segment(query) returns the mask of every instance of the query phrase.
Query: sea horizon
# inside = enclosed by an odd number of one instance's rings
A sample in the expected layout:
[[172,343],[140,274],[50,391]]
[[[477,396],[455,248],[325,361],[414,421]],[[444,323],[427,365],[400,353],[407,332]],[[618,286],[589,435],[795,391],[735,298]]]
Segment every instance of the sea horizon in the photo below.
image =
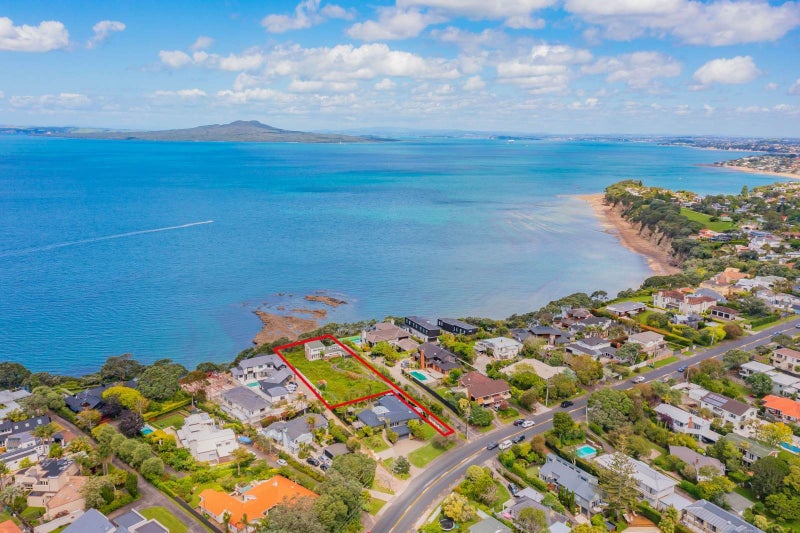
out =
[[[613,295],[651,276],[646,260],[627,249],[602,228],[591,208],[575,195],[592,194],[621,179],[640,179],[647,184],[705,193],[736,193],[743,187],[776,182],[780,178],[700,166],[721,159],[719,152],[641,143],[542,140],[422,139],[370,144],[168,143],[0,137],[0,218],[6,237],[0,245],[0,282],[4,296],[0,309],[0,357],[39,371],[79,374],[97,369],[108,356],[129,353],[144,363],[167,357],[193,368],[199,361],[231,361],[262,327],[253,310],[303,305],[303,295],[324,291],[349,303],[329,311],[327,321],[343,322],[397,315],[504,317],[537,309],[551,300],[571,293],[604,290]],[[737,158],[741,152],[725,152],[724,158]]]

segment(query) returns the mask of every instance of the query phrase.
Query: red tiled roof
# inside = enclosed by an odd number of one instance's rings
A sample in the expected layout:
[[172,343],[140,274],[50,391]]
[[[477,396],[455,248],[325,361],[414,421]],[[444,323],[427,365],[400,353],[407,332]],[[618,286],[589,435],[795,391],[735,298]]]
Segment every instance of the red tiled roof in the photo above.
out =
[[781,397],[773,395],[768,395],[763,398],[763,401],[766,408],[775,410],[780,412],[785,416],[791,417],[796,419],[800,419],[800,402],[785,397]]
[[472,371],[460,377],[460,383],[467,388],[471,397],[476,398],[480,398],[510,391],[510,387],[506,381],[499,379],[492,379],[476,371]]

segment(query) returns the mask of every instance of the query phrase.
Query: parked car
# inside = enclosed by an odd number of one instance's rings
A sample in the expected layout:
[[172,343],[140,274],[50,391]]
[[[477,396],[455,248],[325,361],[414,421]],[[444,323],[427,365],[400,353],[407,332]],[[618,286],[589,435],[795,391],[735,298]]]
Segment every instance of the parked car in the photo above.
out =
[[643,376],[638,376],[632,379],[633,384],[634,383],[641,383],[645,381],[645,377]]
[[507,486],[510,493],[511,493],[514,498],[519,497],[520,490],[516,484],[512,482],[510,482]]
[[574,405],[574,402],[573,402],[569,400],[565,400],[560,404],[561,408],[566,408],[570,407]]
[[522,425],[523,428],[529,428],[534,426],[535,424],[535,422],[531,420],[525,420]]
[[328,463],[321,463],[320,466],[321,470],[326,471],[327,471],[330,466]]
[[525,435],[523,434],[520,435],[512,439],[512,442],[516,444],[517,443],[519,443],[525,440]]
[[319,466],[320,464],[319,460],[313,457],[308,457],[306,460],[307,463],[313,466]]
[[503,442],[499,444],[499,447],[501,450],[505,450],[511,447],[513,443],[512,444],[511,440],[504,440]]
[[487,450],[493,450],[499,447],[499,443],[495,441],[490,443],[487,446]]
[[686,367],[684,366],[680,366],[677,370],[677,372],[682,373],[686,371]]
[[522,426],[525,421],[524,419],[518,419],[513,422],[514,427],[515,426]]
[[281,466],[286,466],[288,465],[287,461],[281,458],[277,459],[276,463]]

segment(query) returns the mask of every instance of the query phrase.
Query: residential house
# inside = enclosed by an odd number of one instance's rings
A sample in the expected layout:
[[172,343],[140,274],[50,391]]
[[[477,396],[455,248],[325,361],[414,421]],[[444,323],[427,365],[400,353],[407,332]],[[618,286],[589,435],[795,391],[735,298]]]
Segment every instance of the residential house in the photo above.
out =
[[291,420],[274,422],[261,431],[265,436],[277,442],[290,451],[295,454],[299,452],[301,445],[313,443],[313,431],[309,421],[313,418],[313,429],[328,428],[328,421],[323,415],[312,413]]
[[747,422],[756,418],[757,409],[747,404],[712,392],[710,392],[699,399],[699,403],[700,407],[710,410],[714,416],[721,418],[725,422],[731,422],[735,428],[744,429]]
[[233,429],[224,429],[218,428],[207,412],[199,412],[186,417],[183,427],[177,431],[178,438],[183,447],[188,448],[191,454],[196,460],[213,464],[224,462],[229,459],[234,449],[239,448]]
[[775,350],[771,356],[771,364],[778,369],[797,374],[800,374],[800,352],[789,348],[782,348]]
[[362,331],[361,338],[361,343],[371,347],[380,342],[386,342],[402,351],[413,351],[417,349],[419,344],[411,338],[411,334],[406,330],[397,326],[392,323],[383,322],[376,324],[369,329]]
[[33,431],[37,427],[49,424],[52,421],[48,415],[43,415],[16,422],[8,420],[0,422],[0,447],[6,447],[8,438],[16,434]]
[[800,421],[800,402],[793,400],[789,398],[772,395],[768,395],[763,398],[763,403],[767,414],[772,418],[779,421],[796,424]]
[[451,318],[439,318],[437,321],[437,325],[443,330],[456,335],[473,335],[477,333],[479,328],[473,325],[457,319]]
[[417,355],[421,369],[431,369],[446,376],[454,369],[462,367],[461,366],[456,355],[443,348],[438,345],[428,342],[421,344]]
[[585,338],[576,340],[576,341],[566,346],[565,350],[569,353],[580,355],[587,355],[598,358],[609,352],[608,349],[612,348],[610,340],[600,337],[585,337]]
[[710,279],[700,284],[700,288],[709,289],[726,297],[743,290],[733,286],[738,281],[748,277],[748,275],[739,271],[739,269],[730,267]]
[[[102,396],[103,392],[113,385],[102,385],[82,391],[70,396],[65,397],[65,402],[68,408],[74,412],[77,413],[87,409],[99,409],[104,403]],[[135,386],[135,383],[131,386]]]
[[221,393],[219,397],[219,404],[223,411],[237,419],[245,423],[251,424],[259,421],[267,415],[270,409],[270,403],[260,395],[247,386],[238,386]]
[[568,331],[572,334],[585,333],[591,329],[591,330],[599,332],[602,336],[606,336],[606,331],[615,323],[612,319],[605,317],[597,317],[592,315],[587,318],[577,321],[576,321],[568,326]]
[[663,403],[656,406],[654,410],[662,421],[666,422],[671,431],[690,435],[697,439],[707,442],[715,442],[721,437],[710,429],[710,421],[679,408],[668,404]]
[[739,374],[742,379],[746,378],[753,374],[762,373],[766,374],[767,373],[775,370],[775,367],[756,361],[748,361],[740,366]]
[[766,374],[771,379],[773,386],[772,390],[773,394],[785,396],[792,396],[800,394],[800,377],[791,375],[775,370],[766,372]]
[[352,452],[350,452],[345,443],[338,442],[323,448],[323,454],[328,460],[332,461],[336,457],[341,455],[345,455]]
[[512,533],[512,530],[507,526],[495,518],[488,516],[487,517],[468,528],[469,533]]
[[557,492],[562,488],[571,492],[575,495],[575,502],[580,508],[582,513],[589,515],[598,512],[601,501],[601,492],[598,486],[597,478],[569,462],[554,454],[548,454],[544,465],[539,468],[538,477],[548,484],[552,490]]
[[422,339],[424,342],[435,342],[441,334],[441,329],[437,326],[431,323],[428,319],[416,316],[408,316],[404,318],[404,328],[412,335]]
[[4,420],[8,414],[14,411],[22,409],[18,401],[25,398],[31,394],[24,389],[14,390],[15,391],[7,390],[0,390],[0,420]]
[[778,451],[760,443],[752,439],[747,438],[735,433],[730,433],[722,437],[727,441],[733,443],[742,455],[742,460],[745,464],[750,465],[759,459],[769,456],[777,456]]
[[715,298],[708,296],[699,296],[678,291],[670,291],[660,290],[653,297],[655,307],[671,310],[677,310],[679,313],[687,315],[703,313],[718,302]]
[[712,470],[715,475],[725,475],[725,467],[722,462],[715,458],[704,455],[697,452],[688,447],[682,446],[669,445],[669,455],[677,458],[688,465],[692,465],[696,469],[698,480],[709,479],[709,476],[704,477],[699,474],[700,469]]
[[618,317],[628,317],[638,315],[646,310],[646,306],[644,303],[632,301],[626,301],[613,304],[606,306],[606,311]]
[[115,518],[113,521],[117,526],[116,533],[170,533],[170,530],[156,519],[148,519],[134,508],[126,513]]
[[756,276],[751,279],[743,279],[736,282],[735,286],[740,289],[747,291],[751,291],[759,289],[770,289],[777,283],[787,282],[786,278],[778,276]]
[[328,359],[334,357],[345,357],[347,354],[346,350],[337,342],[333,342],[332,344],[326,346],[322,341],[318,340],[305,342],[304,346],[306,359],[310,361]]
[[682,512],[681,523],[696,533],[766,533],[749,523],[737,515],[727,511],[716,505],[706,500],[699,500],[684,508]]
[[550,533],[569,533],[571,528],[566,525],[572,522],[567,516],[556,512],[542,504],[543,495],[527,486],[519,492],[518,498],[513,499],[506,503],[507,506],[500,515],[504,519],[509,520],[516,523],[522,510],[527,508],[531,508],[542,511],[546,517]]
[[407,436],[410,432],[407,425],[408,421],[420,419],[419,415],[410,408],[393,394],[389,394],[378,399],[372,407],[364,410],[357,414],[357,417],[360,422],[374,429],[379,429],[387,426],[400,436]]
[[45,509],[44,517],[48,520],[53,518],[57,515],[84,509],[85,501],[80,491],[88,478],[76,475],[78,471],[77,465],[70,459],[43,459],[40,463],[18,473],[15,477],[15,482],[26,490],[30,490],[27,496],[27,506],[32,507],[40,507]]
[[645,331],[629,336],[629,337],[627,342],[639,344],[642,351],[650,355],[654,355],[667,347],[663,335],[650,331]]
[[[634,469],[633,476],[636,481],[636,489],[647,502],[656,509],[661,509],[665,507],[660,500],[674,494],[674,489],[678,482],[672,478],[658,472],[643,462],[630,458],[630,462]],[[614,458],[611,454],[606,454],[596,458],[595,460],[602,468],[608,468]]]
[[484,353],[499,359],[511,359],[517,356],[523,347],[522,343],[513,339],[505,337],[497,337],[488,339],[481,340],[475,343],[474,350],[480,353]]
[[475,401],[484,407],[492,407],[497,406],[511,398],[510,387],[506,381],[501,379],[492,379],[476,371],[472,371],[462,375],[459,379],[459,384],[467,389],[467,395],[471,401]]
[[[280,475],[276,475],[264,481],[251,483],[241,491],[237,491],[230,494],[211,489],[205,489],[200,494],[199,508],[220,524],[224,523],[226,513],[228,517],[229,529],[235,533],[249,533],[255,530],[256,524],[268,514],[269,510],[279,504],[302,498],[316,498],[316,494],[311,491]],[[242,520],[247,517],[247,524]]]
[[27,459],[28,463],[36,463],[41,459],[46,458],[49,450],[49,446],[45,444],[40,445],[18,448],[0,454],[0,462],[6,465],[11,472],[19,470]]
[[545,340],[550,345],[562,345],[570,342],[570,334],[566,331],[550,326],[534,326],[527,330],[527,334],[524,338],[518,334],[511,334],[517,341],[522,342],[529,336],[533,336],[537,338]]
[[237,366],[231,369],[231,374],[235,379],[243,384],[250,384],[283,373],[287,373],[291,374],[287,364],[276,354],[267,354],[243,360],[239,362]]
[[284,367],[270,371],[261,376],[258,382],[262,396],[274,407],[290,399],[291,395],[297,388],[297,384],[295,380],[295,375],[288,367]]
[[706,296],[710,297],[714,299],[718,302],[723,304],[728,302],[723,295],[711,289],[701,287],[694,291],[692,295],[699,296]]

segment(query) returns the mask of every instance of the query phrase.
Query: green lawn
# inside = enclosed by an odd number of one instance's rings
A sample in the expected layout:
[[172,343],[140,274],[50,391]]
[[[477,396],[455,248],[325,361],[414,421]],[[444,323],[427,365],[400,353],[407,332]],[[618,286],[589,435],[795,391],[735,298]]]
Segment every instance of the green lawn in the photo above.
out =
[[679,360],[679,357],[675,356],[673,356],[668,358],[661,360],[658,361],[653,364],[654,368],[659,368],[664,366],[675,362]]
[[28,507],[22,511],[21,515],[25,520],[30,521],[35,520],[44,515],[45,511],[45,508],[37,507]]
[[223,492],[226,492],[219,482],[215,481],[210,481],[210,482],[198,485],[197,489],[193,493],[189,503],[191,507],[196,507],[199,505],[200,501],[199,495],[206,489],[211,489]]
[[409,462],[415,467],[422,468],[446,451],[446,450],[434,447],[431,442],[428,444],[410,453],[408,457]]
[[324,399],[333,405],[390,390],[389,386],[375,374],[361,363],[352,357],[339,358],[335,357],[328,360],[308,361],[305,357],[304,351],[301,347],[284,353],[285,357],[315,386],[319,389]]
[[376,515],[381,508],[386,504],[386,501],[378,499],[373,497],[367,504],[365,509],[368,513],[372,515]]
[[373,451],[378,452],[389,449],[389,445],[383,438],[380,434],[369,437],[363,438],[363,441],[367,447]]
[[727,230],[735,228],[736,226],[733,222],[719,221],[711,222],[711,216],[706,214],[691,210],[686,208],[682,208],[680,213],[690,219],[690,220],[699,222],[705,226],[706,228],[716,232],[723,232]]
[[165,508],[160,506],[153,506],[155,507],[144,508],[139,511],[146,519],[156,519],[163,525],[169,529],[170,533],[185,533],[189,530],[182,522]]
[[410,474],[399,474],[395,473],[393,469],[395,458],[390,457],[383,460],[382,463],[393,476],[399,479],[404,480],[408,479],[410,476]]
[[[389,495],[394,495],[394,491],[390,488],[382,483],[380,479],[376,476],[373,482],[372,489]],[[387,464],[384,460],[385,466]]]
[[170,427],[174,427],[175,429],[179,429],[183,427],[185,416],[183,413],[175,413],[168,416],[153,421],[152,425],[160,429],[164,429]]

